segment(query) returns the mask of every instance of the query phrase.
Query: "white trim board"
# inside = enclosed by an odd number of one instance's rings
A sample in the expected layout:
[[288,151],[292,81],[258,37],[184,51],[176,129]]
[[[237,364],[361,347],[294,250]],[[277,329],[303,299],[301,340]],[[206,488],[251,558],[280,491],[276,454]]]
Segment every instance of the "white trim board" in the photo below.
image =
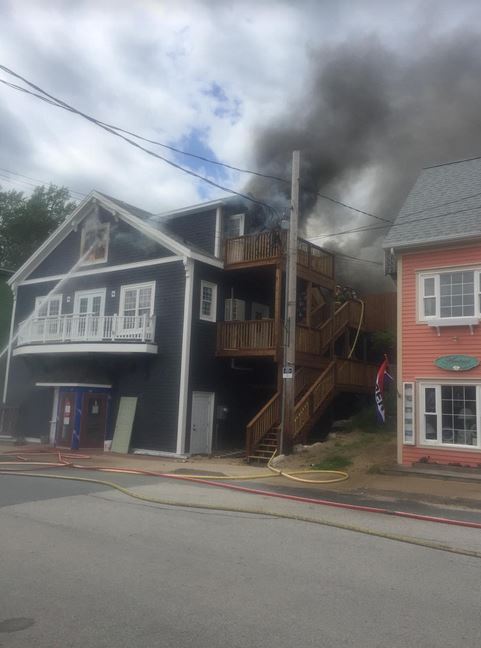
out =
[[190,366],[191,340],[193,305],[194,273],[195,265],[191,259],[185,259],[185,283],[184,306],[181,359],[181,369],[179,393],[179,402],[176,453],[180,455],[185,452],[185,447],[189,390]]
[[156,344],[138,343],[73,343],[67,343],[65,344],[54,344],[26,345],[21,347],[17,347],[13,352],[13,356],[47,354],[61,354],[96,353],[119,353],[123,354],[134,353],[142,353],[157,354],[158,348]]
[[72,213],[15,273],[7,282],[9,286],[14,286],[26,279],[31,272],[38,267],[43,260],[89,215],[100,205],[108,211],[145,235],[178,255],[193,258],[216,267],[223,267],[222,261],[194,251],[170,237],[164,232],[153,227],[131,213],[125,208],[112,201],[100,193],[93,191],[82,201]]
[[[70,275],[71,278],[101,274],[139,268],[160,265],[166,263],[178,262],[183,261],[183,257],[177,256],[170,256],[157,259],[138,262],[135,262],[89,270],[75,272]],[[53,275],[32,279],[28,279],[18,284],[21,286],[40,283],[46,283],[54,281],[59,281],[65,278],[67,274],[62,274],[58,275]]]
[[188,458],[189,455],[185,454],[180,454],[172,452],[164,451],[160,451],[145,449],[136,449],[138,448],[132,450],[132,453],[139,455],[156,456],[170,458],[181,458],[183,459]]
[[53,382],[48,382],[44,383],[42,382],[38,382],[34,384],[37,387],[79,387],[86,388],[84,387],[91,388],[112,388],[112,385],[108,384],[101,384],[79,383]]

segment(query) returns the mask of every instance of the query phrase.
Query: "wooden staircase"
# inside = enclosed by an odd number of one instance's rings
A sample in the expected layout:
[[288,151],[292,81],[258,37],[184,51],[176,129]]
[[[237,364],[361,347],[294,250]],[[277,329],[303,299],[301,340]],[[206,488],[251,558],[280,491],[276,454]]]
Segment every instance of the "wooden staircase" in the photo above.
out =
[[[306,440],[310,431],[337,393],[348,391],[363,392],[373,390],[377,366],[372,364],[340,358],[328,359],[322,357],[323,351],[348,328],[359,324],[359,314],[356,322],[353,314],[360,313],[351,307],[354,302],[347,302],[335,311],[334,316],[313,332],[321,335],[314,343],[320,358],[320,369],[302,365],[295,373],[295,398],[294,431],[292,437],[286,440],[289,445]],[[261,409],[248,424],[246,430],[246,452],[248,461],[254,460],[266,462],[279,447],[282,398],[278,391]]]

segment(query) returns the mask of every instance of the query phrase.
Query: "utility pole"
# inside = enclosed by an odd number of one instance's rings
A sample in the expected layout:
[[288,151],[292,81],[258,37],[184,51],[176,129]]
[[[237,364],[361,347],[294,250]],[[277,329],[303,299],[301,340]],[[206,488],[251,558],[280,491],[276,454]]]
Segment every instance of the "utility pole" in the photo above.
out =
[[281,428],[280,450],[281,454],[286,451],[289,441],[294,435],[295,380],[294,376],[295,370],[296,346],[297,282],[298,225],[299,215],[300,156],[300,151],[293,151],[292,168],[291,205],[286,275],[286,303],[287,319],[285,323],[285,332],[286,338],[284,348],[284,355],[283,384],[284,388],[283,409],[283,424]]

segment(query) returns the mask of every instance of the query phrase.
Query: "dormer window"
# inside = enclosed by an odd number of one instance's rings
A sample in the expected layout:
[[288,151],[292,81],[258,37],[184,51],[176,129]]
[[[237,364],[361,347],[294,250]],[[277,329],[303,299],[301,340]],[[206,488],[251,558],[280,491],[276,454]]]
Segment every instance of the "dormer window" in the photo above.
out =
[[226,216],[224,226],[224,233],[226,238],[234,238],[239,237],[244,235],[245,214],[234,214],[232,215]]
[[108,223],[101,224],[97,223],[87,223],[82,230],[80,255],[83,265],[103,263],[107,261],[108,254],[109,234],[110,227]]

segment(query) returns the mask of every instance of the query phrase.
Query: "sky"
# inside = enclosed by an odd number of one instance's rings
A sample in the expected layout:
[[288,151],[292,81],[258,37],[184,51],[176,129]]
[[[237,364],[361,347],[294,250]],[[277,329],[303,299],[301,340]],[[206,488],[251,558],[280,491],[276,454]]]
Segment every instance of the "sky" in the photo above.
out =
[[[325,61],[350,48],[351,58],[371,57],[381,69],[395,58],[397,72],[409,67],[411,78],[435,45],[474,29],[481,21],[481,5],[470,0],[451,1],[301,0],[293,1],[161,0],[0,0],[0,61],[49,92],[100,119],[176,147],[242,167],[260,170],[276,168],[288,177],[291,147],[298,145],[295,135],[273,152],[284,131],[295,128],[304,134],[299,140],[300,149],[326,127],[321,109],[314,120],[308,106],[318,101],[312,94],[326,92],[326,82],[314,84]],[[79,117],[0,85],[0,186],[27,191],[42,181],[69,186],[77,197],[96,189],[157,213],[226,195],[111,136]],[[369,159],[338,170],[335,178],[314,177],[317,190],[328,190],[339,198],[367,211],[380,207],[380,183],[387,179],[375,170],[390,164],[402,175],[407,153],[403,150],[403,164],[395,164],[396,145],[369,148]],[[384,206],[395,209],[422,166],[449,158],[481,153],[467,136],[457,146],[422,150],[409,158],[409,168]],[[157,152],[235,190],[259,191],[264,196],[275,188],[255,188],[247,176],[153,147]],[[310,236],[325,232],[322,211],[307,223]],[[346,222],[364,224],[370,221],[350,213]],[[351,113],[356,113],[356,104],[344,97]],[[457,124],[450,129],[451,141],[456,139]],[[431,137],[443,138],[441,126]],[[345,110],[336,98],[335,110]],[[315,169],[310,156],[305,165]],[[415,126],[425,132],[423,123]],[[0,77],[12,81],[5,73]]]

